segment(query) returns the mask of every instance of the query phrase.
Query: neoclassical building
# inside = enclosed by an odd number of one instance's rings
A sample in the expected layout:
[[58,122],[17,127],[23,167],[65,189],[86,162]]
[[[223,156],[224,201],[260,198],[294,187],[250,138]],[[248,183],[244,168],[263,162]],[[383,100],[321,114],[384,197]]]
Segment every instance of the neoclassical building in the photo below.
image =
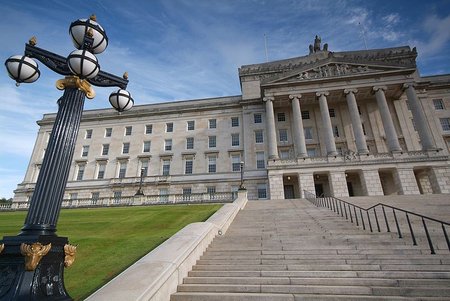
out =
[[[250,199],[278,199],[303,197],[304,190],[337,197],[373,195],[450,193],[450,74],[421,77],[416,66],[417,49],[408,47],[341,52],[331,52],[317,41],[308,55],[284,60],[242,66],[239,71],[242,95],[135,106],[132,110],[119,115],[111,109],[84,111],[66,192],[66,199],[134,196],[138,188],[142,171],[142,189],[145,196],[166,196],[175,194],[216,193],[236,191],[240,184],[241,161],[244,167],[244,181]],[[19,184],[15,192],[14,202],[26,202],[32,193],[56,114],[46,114],[38,123],[40,127],[31,159],[23,182]]]

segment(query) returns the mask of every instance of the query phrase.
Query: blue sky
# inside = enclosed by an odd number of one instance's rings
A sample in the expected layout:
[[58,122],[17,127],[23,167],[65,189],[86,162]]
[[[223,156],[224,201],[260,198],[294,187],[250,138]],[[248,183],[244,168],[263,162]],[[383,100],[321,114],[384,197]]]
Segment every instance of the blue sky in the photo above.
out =
[[[360,50],[365,48],[363,31],[368,49],[409,45],[418,49],[418,65],[421,75],[450,74],[450,0],[406,1],[401,0],[343,1],[250,0],[230,1],[226,0],[104,1],[48,1],[0,0],[2,15],[0,19],[0,57],[3,61],[12,55],[23,53],[25,44],[32,35],[37,36],[39,47],[67,56],[74,49],[68,34],[69,24],[79,18],[86,18],[95,12],[98,21],[105,29],[109,39],[109,47],[98,57],[102,70],[119,75],[128,70],[130,83],[127,89],[133,94],[135,105],[241,94],[237,70],[242,65],[266,62],[264,34],[267,38],[267,50],[269,61],[306,55],[316,33],[322,37],[322,43],[328,43],[330,51]],[[12,197],[17,184],[23,180],[38,130],[37,122],[44,113],[57,112],[56,100],[62,95],[55,87],[55,81],[62,77],[40,64],[41,78],[34,84],[23,84],[17,88],[4,71],[0,73],[0,144],[0,197]],[[96,87],[96,98],[86,101],[85,109],[109,108],[108,96],[114,89]]]

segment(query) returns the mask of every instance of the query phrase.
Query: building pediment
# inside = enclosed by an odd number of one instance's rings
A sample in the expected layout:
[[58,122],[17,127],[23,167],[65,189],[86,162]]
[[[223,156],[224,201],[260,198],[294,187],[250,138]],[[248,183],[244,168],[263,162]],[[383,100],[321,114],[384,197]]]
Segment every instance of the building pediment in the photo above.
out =
[[284,74],[279,76],[266,78],[262,83],[267,84],[298,82],[310,81],[319,79],[358,76],[366,74],[377,74],[390,72],[400,70],[404,70],[405,68],[394,66],[379,66],[375,65],[340,62],[331,62],[320,65],[315,66],[317,67],[300,70],[295,70],[289,74]]
[[417,55],[416,48],[412,49],[408,46],[394,48],[343,52],[331,52],[327,50],[321,50],[317,52],[313,52],[306,56],[284,60],[259,64],[242,66],[239,70],[241,81],[252,80],[258,79],[262,84],[299,82],[326,78],[356,76],[363,74],[373,74],[396,71],[416,69],[416,64],[415,60]]

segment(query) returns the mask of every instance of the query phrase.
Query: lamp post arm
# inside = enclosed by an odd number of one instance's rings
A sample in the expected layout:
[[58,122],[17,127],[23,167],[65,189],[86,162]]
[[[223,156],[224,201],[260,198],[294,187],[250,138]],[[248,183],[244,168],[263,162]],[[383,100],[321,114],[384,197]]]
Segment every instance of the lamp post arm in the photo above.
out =
[[[68,66],[66,58],[57,54],[51,52],[29,44],[25,44],[25,55],[34,58],[38,60],[50,69],[55,72],[62,75],[67,76],[73,75]],[[88,79],[88,82],[96,86],[105,87],[118,87],[122,89],[126,89],[128,82],[128,80],[118,76],[102,71],[100,71],[94,78]]]

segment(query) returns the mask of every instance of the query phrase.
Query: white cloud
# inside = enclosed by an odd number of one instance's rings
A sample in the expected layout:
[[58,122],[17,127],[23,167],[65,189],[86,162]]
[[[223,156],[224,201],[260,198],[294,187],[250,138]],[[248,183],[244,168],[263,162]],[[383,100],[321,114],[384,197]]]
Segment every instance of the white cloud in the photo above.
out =
[[387,15],[382,18],[383,21],[390,25],[394,25],[398,23],[400,20],[400,15],[397,13],[392,13]]

